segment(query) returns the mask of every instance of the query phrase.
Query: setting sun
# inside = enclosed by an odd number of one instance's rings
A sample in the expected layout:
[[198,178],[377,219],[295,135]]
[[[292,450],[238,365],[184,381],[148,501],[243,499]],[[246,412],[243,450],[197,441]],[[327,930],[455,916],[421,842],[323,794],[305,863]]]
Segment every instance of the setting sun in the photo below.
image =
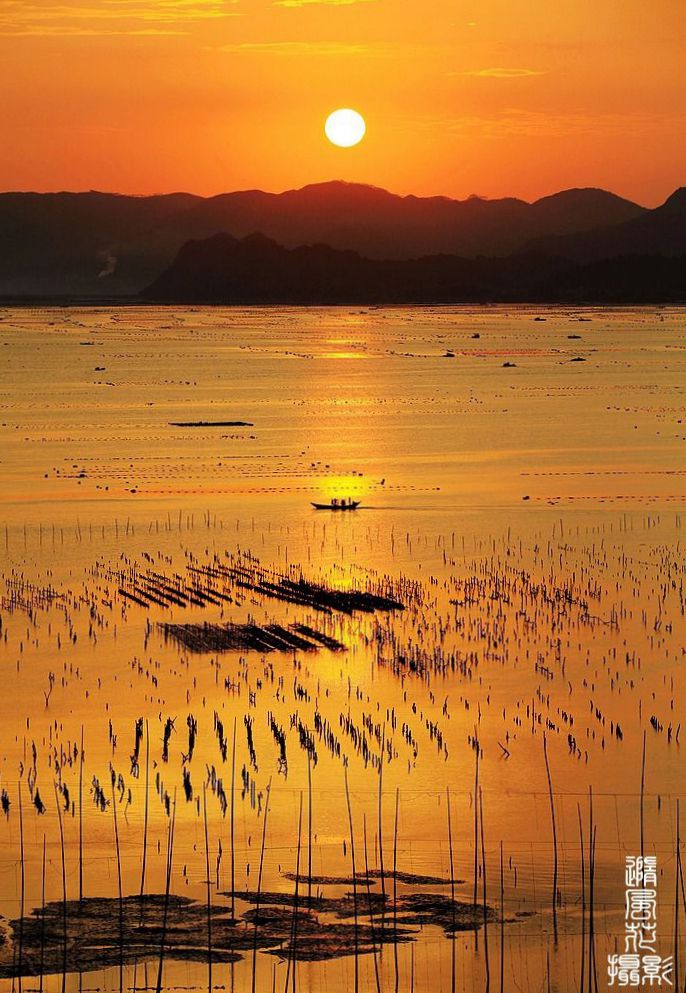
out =
[[366,126],[364,118],[356,110],[345,108],[337,110],[330,114],[325,123],[325,132],[327,137],[332,144],[345,148],[352,147],[360,143],[366,133]]

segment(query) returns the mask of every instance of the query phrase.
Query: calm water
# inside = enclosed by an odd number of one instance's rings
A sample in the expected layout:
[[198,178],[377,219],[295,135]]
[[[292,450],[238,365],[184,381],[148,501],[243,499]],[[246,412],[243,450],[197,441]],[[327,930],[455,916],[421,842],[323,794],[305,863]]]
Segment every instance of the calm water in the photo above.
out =
[[[351,847],[344,778],[347,769],[358,868],[379,869],[393,912],[393,855],[399,872],[440,877],[444,884],[397,879],[397,899],[427,892],[451,896],[446,790],[450,792],[456,897],[468,904],[485,897],[494,914],[487,928],[449,938],[435,921],[416,925],[413,942],[313,962],[297,955],[296,984],[303,990],[352,990],[357,967],[360,989],[446,990],[500,988],[501,949],[505,989],[552,989],[571,990],[588,983],[588,885],[582,914],[581,818],[588,884],[589,788],[595,829],[594,929],[599,986],[606,986],[605,957],[624,943],[624,856],[640,852],[642,807],[645,852],[658,855],[659,951],[671,955],[674,929],[676,802],[684,790],[679,726],[684,722],[684,563],[681,528],[686,501],[686,315],[680,310],[178,310],[146,308],[0,311],[0,479],[2,570],[0,785],[11,807],[0,821],[0,915],[17,919],[22,905],[20,788],[23,808],[24,911],[41,908],[44,837],[46,903],[64,898],[58,805],[62,814],[67,899],[105,897],[119,895],[114,823],[116,810],[123,895],[140,892],[145,814],[145,736],[134,764],[136,720],[148,723],[150,753],[145,891],[164,894],[170,809],[177,798],[170,892],[206,903],[209,859],[212,904],[229,906],[230,830],[231,737],[236,719],[234,888],[255,892],[269,789],[261,891],[294,893],[300,797],[303,802],[300,878],[350,875]],[[159,623],[304,624],[344,644],[343,651],[193,651],[163,636]],[[394,595],[404,611],[328,613],[239,586],[220,571],[240,563],[254,579],[257,562],[274,575]],[[289,957],[245,950],[234,966],[214,961],[212,985],[239,990],[283,988]],[[87,966],[64,980],[70,989],[156,986],[157,960],[124,968]],[[176,602],[140,598],[151,582],[189,590],[210,568],[223,598]],[[164,986],[208,988],[208,966],[189,957],[165,961]],[[558,858],[556,942],[552,912],[554,852],[543,734],[553,786]],[[355,514],[316,513],[309,502],[338,496],[362,500]],[[352,887],[314,882],[312,891],[339,898]],[[8,928],[0,965],[18,959]],[[43,988],[62,988],[63,975],[54,969]],[[368,914],[366,887],[357,887],[361,916]],[[190,756],[189,717],[198,729]]]

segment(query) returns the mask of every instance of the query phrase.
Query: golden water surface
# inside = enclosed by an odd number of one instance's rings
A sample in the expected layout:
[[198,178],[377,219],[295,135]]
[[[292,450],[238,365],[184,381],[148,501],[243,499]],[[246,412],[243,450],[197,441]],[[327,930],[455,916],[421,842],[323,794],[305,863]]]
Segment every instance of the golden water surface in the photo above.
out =
[[[147,839],[144,891],[164,895],[171,820],[175,810],[170,892],[206,904],[228,908],[233,865],[236,915],[250,910],[239,894],[295,891],[342,897],[351,885],[316,882],[318,877],[350,877],[353,837],[357,872],[377,871],[369,886],[393,899],[417,892],[452,894],[448,802],[456,899],[493,909],[488,928],[449,935],[434,921],[413,925],[412,941],[328,957],[244,951],[234,964],[166,956],[162,983],[168,988],[347,990],[576,990],[594,980],[589,930],[591,836],[595,838],[592,900],[598,988],[607,987],[606,955],[624,948],[624,856],[644,852],[658,856],[658,936],[661,955],[674,954],[677,802],[684,791],[684,564],[682,526],[686,497],[686,315],[679,310],[379,309],[51,309],[0,310],[0,618],[0,787],[8,810],[0,816],[0,966],[17,960],[15,919],[53,901],[119,896],[139,894]],[[194,650],[165,635],[162,624],[302,624],[343,644],[343,650]],[[403,610],[323,610],[254,590],[255,576],[382,594],[403,603]],[[159,962],[153,958],[124,968],[96,966],[22,979],[26,989],[155,989]],[[224,595],[173,601],[140,595],[152,579],[170,589],[211,589]],[[362,501],[357,512],[333,514],[310,506],[338,496]],[[366,913],[367,885],[357,884],[360,917]],[[423,887],[411,874],[440,877]],[[144,732],[134,763],[137,720]],[[679,896],[678,927],[686,930]]]

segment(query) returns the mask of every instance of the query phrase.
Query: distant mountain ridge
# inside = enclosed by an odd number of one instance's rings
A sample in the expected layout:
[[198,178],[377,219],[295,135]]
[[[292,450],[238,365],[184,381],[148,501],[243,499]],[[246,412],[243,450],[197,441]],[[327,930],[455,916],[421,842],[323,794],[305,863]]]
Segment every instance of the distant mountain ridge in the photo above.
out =
[[603,225],[589,231],[582,231],[540,239],[534,244],[537,249],[580,262],[593,262],[628,254],[659,255],[670,257],[686,254],[686,188],[679,188],[663,204],[616,225]]
[[170,267],[147,288],[142,297],[151,302],[166,303],[246,305],[251,304],[327,305],[344,304],[434,304],[496,302],[554,302],[653,303],[686,301],[686,255],[678,257],[627,255],[583,265],[558,257],[532,252],[497,258],[468,258],[443,254],[408,260],[381,260],[365,258],[357,253],[319,245],[288,249],[259,233],[240,239],[221,234],[185,244]]
[[606,257],[598,244],[639,253],[677,255],[686,253],[686,234],[672,214],[681,215],[682,191],[678,191],[661,207],[652,211],[601,189],[568,190],[530,203],[512,198],[496,199],[399,196],[372,186],[331,181],[276,194],[247,190],[206,198],[180,193],[145,198],[103,193],[0,193],[0,296],[113,298],[136,295],[170,265],[185,242],[226,234],[240,239],[257,231],[287,248],[316,244],[352,251],[373,260],[404,260],[444,254],[469,258],[514,256],[531,249],[538,254],[568,257],[580,263]]

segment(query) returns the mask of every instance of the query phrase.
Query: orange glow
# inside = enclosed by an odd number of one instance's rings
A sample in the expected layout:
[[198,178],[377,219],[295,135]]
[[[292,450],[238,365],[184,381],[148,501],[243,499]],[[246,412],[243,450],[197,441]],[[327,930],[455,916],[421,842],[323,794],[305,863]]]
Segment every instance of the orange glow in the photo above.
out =
[[[0,189],[98,189],[145,193],[184,189],[204,194],[249,187],[278,190],[333,178],[373,183],[400,193],[536,197],[571,186],[602,186],[649,205],[662,201],[686,176],[686,86],[682,58],[686,10],[682,0],[664,0],[657,8],[643,0],[600,0],[591,7],[567,0],[547,5],[531,0],[433,0],[429,6],[406,0],[138,0],[19,0],[0,6],[0,63],[3,67],[2,133],[6,136],[0,156]],[[362,143],[345,154],[325,140],[321,124],[332,107],[362,107],[370,130]]]

